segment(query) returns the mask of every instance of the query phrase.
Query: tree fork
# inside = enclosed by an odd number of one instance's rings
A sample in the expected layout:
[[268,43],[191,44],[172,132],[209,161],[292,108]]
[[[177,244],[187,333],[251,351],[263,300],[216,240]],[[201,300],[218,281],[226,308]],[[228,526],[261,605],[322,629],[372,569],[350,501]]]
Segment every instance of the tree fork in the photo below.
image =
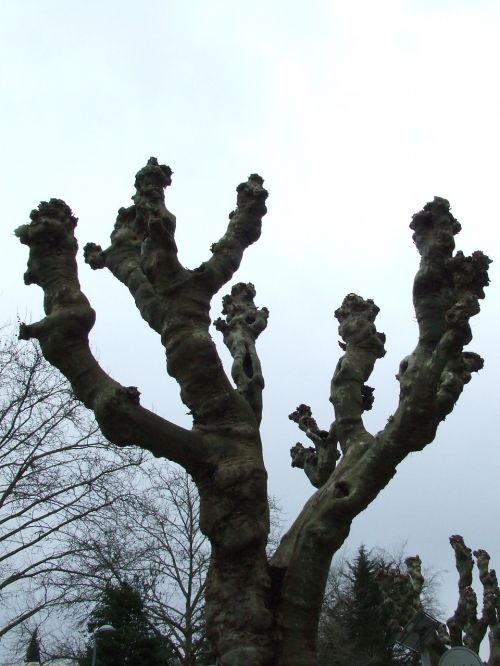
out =
[[375,330],[376,304],[350,293],[336,313],[344,353],[333,374],[330,398],[336,417],[327,431],[320,430],[306,404],[290,415],[315,446],[306,450],[299,443],[292,448],[292,465],[303,468],[316,489],[267,565],[265,549],[269,528],[267,481],[259,432],[264,380],[254,342],[266,325],[268,312],[255,306],[253,285],[237,284],[224,300],[225,319],[216,322],[233,357],[233,385],[225,372],[209,332],[211,299],[238,269],[245,249],[259,238],[267,194],[260,176],[253,174],[237,188],[237,207],[230,214],[226,234],[211,247],[212,256],[195,269],[183,268],[178,259],[175,239],[176,219],[165,206],[164,189],[171,184],[172,170],[152,157],[137,175],[132,206],[120,210],[107,250],[94,243],[85,246],[85,259],[92,269],[107,268],[128,288],[143,319],[159,334],[166,353],[167,369],[180,385],[181,397],[193,416],[192,430],[183,429],[141,407],[137,388],[122,386],[104,372],[90,352],[88,335],[96,317],[79,285],[76,264],[75,218],[66,203],[53,199],[31,214],[31,223],[16,230],[20,240],[31,248],[25,282],[42,286],[46,316],[42,321],[21,327],[21,338],[38,337],[46,358],[69,378],[76,395],[93,411],[105,435],[117,445],[134,444],[176,462],[192,474],[200,493],[202,529],[212,544],[211,570],[207,583],[208,626],[221,666],[311,666],[316,660],[315,635],[324,586],[331,558],[347,538],[352,520],[378,495],[395,473],[397,465],[411,452],[421,449],[433,441],[438,425],[450,412],[471,375],[482,367],[481,357],[463,349],[471,340],[469,319],[479,311],[479,299],[484,297],[489,259],[479,251],[468,257],[454,251],[454,235],[461,229],[444,199],[436,198],[413,217],[414,241],[422,258],[412,291],[420,334],[415,350],[401,362],[397,378],[400,384],[399,405],[383,430],[373,435],[364,426],[363,413],[373,405],[373,390],[367,383],[377,359],[383,357],[385,336]]

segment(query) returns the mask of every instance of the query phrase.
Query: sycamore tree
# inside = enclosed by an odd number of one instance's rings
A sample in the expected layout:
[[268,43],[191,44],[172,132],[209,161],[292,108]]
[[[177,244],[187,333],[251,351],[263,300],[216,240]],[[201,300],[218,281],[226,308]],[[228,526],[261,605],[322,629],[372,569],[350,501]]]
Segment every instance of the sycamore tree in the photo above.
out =
[[353,518],[368,506],[394,475],[398,464],[412,452],[422,449],[434,439],[438,425],[452,410],[465,385],[484,363],[478,354],[463,349],[472,339],[469,319],[479,311],[479,299],[484,297],[489,259],[479,251],[468,257],[454,250],[454,237],[461,229],[446,200],[437,197],[414,216],[410,225],[421,260],[412,291],[420,334],[414,351],[402,360],[397,376],[400,386],[399,404],[382,431],[374,435],[364,428],[362,413],[373,405],[373,389],[366,384],[377,359],[384,355],[385,336],[375,329],[376,304],[350,293],[336,311],[343,354],[334,370],[330,395],[336,418],[328,430],[319,429],[308,407],[302,404],[291,416],[313,445],[292,447],[292,465],[303,469],[316,489],[272,556],[268,558],[269,511],[267,485],[259,427],[262,413],[263,374],[256,349],[256,339],[267,326],[268,310],[254,305],[255,286],[237,282],[223,300],[223,318],[214,322],[233,358],[232,381],[226,374],[210,332],[210,307],[213,296],[234,277],[247,247],[259,238],[267,194],[261,177],[254,174],[237,188],[237,206],[230,214],[226,234],[211,246],[211,257],[192,270],[180,264],[175,241],[176,217],[165,207],[164,189],[171,184],[172,170],[152,157],[136,176],[133,206],[120,208],[108,249],[91,242],[84,247],[85,260],[93,270],[107,268],[130,292],[143,319],[160,337],[166,353],[167,372],[179,382],[181,398],[192,416],[192,429],[181,427],[141,406],[138,388],[120,384],[104,371],[91,351],[88,338],[96,316],[81,288],[77,275],[75,227],[78,221],[67,204],[57,198],[41,204],[31,214],[31,222],[17,229],[17,236],[30,250],[25,284],[38,284],[44,291],[45,319],[20,326],[21,339],[38,338],[45,357],[68,378],[77,397],[92,411],[105,436],[117,445],[135,445],[181,465],[193,478],[200,494],[200,527],[211,543],[211,563],[206,588],[207,633],[222,666],[307,665],[316,664],[316,635],[323,594],[331,559],[347,537]]

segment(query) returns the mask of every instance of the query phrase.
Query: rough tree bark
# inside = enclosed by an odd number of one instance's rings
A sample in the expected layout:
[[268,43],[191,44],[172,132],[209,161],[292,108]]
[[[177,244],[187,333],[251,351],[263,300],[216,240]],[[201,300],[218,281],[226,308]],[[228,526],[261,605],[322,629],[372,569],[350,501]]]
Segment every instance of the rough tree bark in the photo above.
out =
[[[450,647],[465,646],[477,654],[488,630],[490,652],[487,666],[500,666],[500,590],[495,571],[489,568],[490,555],[484,550],[480,549],[473,552],[465,544],[462,535],[452,535],[449,540],[455,554],[455,563],[458,574],[458,589],[459,595],[457,607],[452,616],[429,637],[427,646],[432,666],[438,666],[441,655]],[[394,585],[389,581],[381,580],[386,598],[383,605],[388,607],[393,618],[391,632],[397,638],[405,623],[409,621],[416,611],[423,608],[421,594],[425,582],[421,570],[421,561],[418,555],[406,559],[408,577],[406,586],[401,587],[403,595],[398,598],[394,596]],[[474,555],[483,591],[482,615],[478,616],[478,601],[473,586]]]
[[487,279],[488,257],[477,251],[470,258],[454,251],[454,235],[461,229],[444,199],[436,198],[414,217],[411,226],[422,261],[414,285],[414,301],[420,333],[415,351],[400,364],[400,403],[384,430],[372,436],[364,427],[361,414],[371,407],[373,390],[365,385],[377,359],[384,355],[384,335],[376,331],[374,322],[378,309],[373,302],[350,293],[336,312],[344,353],[334,372],[330,397],[336,417],[328,432],[318,429],[307,406],[301,406],[292,417],[313,441],[313,450],[292,449],[292,464],[304,468],[316,489],[269,562],[266,556],[269,515],[265,472],[259,429],[264,381],[254,344],[267,323],[267,310],[255,308],[253,285],[237,284],[223,302],[226,320],[216,322],[233,357],[233,385],[225,373],[209,331],[211,298],[235,274],[246,248],[260,237],[267,195],[262,178],[254,174],[237,188],[237,203],[224,236],[212,246],[212,257],[193,270],[184,269],[178,261],[174,236],[176,219],[165,207],[163,189],[171,183],[172,170],[152,159],[137,174],[133,206],[119,211],[108,249],[89,243],[84,251],[86,261],[93,269],[107,268],[129,289],[143,318],[160,336],[166,352],[168,373],[179,382],[182,399],[194,417],[192,430],[181,428],[142,407],[136,387],[124,387],[107,375],[89,350],[88,336],[96,316],[79,285],[76,262],[75,216],[64,202],[53,198],[31,213],[31,223],[17,229],[18,238],[31,249],[25,283],[36,283],[45,291],[45,319],[20,328],[21,338],[38,338],[46,358],[68,377],[78,398],[93,412],[105,435],[117,445],[134,444],[182,465],[192,476],[200,490],[201,528],[211,542],[212,554],[206,594],[208,631],[222,666],[314,665],[317,622],[331,557],[347,537],[352,519],[366,507],[395,474],[396,467],[410,452],[420,450],[434,439],[438,424],[450,413],[464,386],[482,365],[481,357],[462,348],[471,341],[469,318],[477,313]]
[[[490,555],[484,550],[480,549],[473,552],[465,544],[462,536],[453,534],[450,538],[450,543],[455,553],[455,562],[459,577],[458,587],[459,595],[457,607],[453,615],[448,619],[447,624],[451,646],[458,646],[464,645],[477,653],[488,629],[490,654],[487,662],[488,666],[500,666],[500,591],[495,571],[489,568]],[[477,609],[478,603],[476,594],[472,586],[474,562],[472,555],[475,558],[483,591],[483,602],[481,614],[478,618]]]

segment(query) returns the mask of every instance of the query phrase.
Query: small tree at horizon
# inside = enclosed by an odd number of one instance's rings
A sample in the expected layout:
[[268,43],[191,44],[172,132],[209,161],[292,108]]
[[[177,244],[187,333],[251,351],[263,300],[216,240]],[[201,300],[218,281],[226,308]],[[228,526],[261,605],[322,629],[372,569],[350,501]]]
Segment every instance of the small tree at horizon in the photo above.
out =
[[75,216],[62,200],[52,199],[31,212],[31,222],[16,230],[19,240],[31,248],[25,282],[43,288],[46,318],[20,327],[21,339],[37,338],[47,359],[67,376],[77,397],[93,412],[106,438],[120,446],[135,445],[180,464],[193,478],[200,494],[200,527],[211,543],[211,564],[206,590],[207,632],[221,666],[311,666],[317,662],[316,637],[323,595],[331,559],[346,540],[353,519],[369,505],[393,477],[400,462],[433,441],[439,424],[450,414],[466,383],[484,365],[480,355],[463,349],[473,338],[468,320],[477,313],[487,284],[489,259],[479,251],[468,257],[455,250],[454,236],[461,230],[445,199],[437,197],[413,217],[410,225],[421,260],[414,282],[413,297],[419,333],[416,349],[402,360],[396,377],[400,385],[399,404],[382,431],[372,435],[364,426],[363,413],[373,405],[373,389],[367,383],[376,361],[385,354],[385,335],[375,328],[378,307],[371,300],[349,293],[336,311],[343,353],[333,373],[330,396],[336,417],[327,430],[318,426],[308,406],[302,403],[290,416],[313,444],[308,449],[299,444],[292,448],[292,466],[303,469],[316,490],[268,560],[269,504],[260,430],[264,381],[255,341],[267,326],[268,311],[254,304],[255,286],[237,282],[223,300],[223,318],[214,322],[233,358],[230,382],[209,331],[211,298],[234,277],[247,247],[259,239],[267,195],[262,178],[255,173],[237,187],[237,204],[223,237],[211,246],[211,257],[193,269],[185,268],[178,259],[175,238],[176,218],[165,206],[164,189],[171,184],[172,170],[152,157],[136,176],[133,206],[120,208],[108,249],[91,242],[84,249],[85,260],[94,270],[107,268],[130,292],[143,319],[159,335],[165,349],[168,373],[178,381],[181,397],[193,419],[192,429],[183,428],[142,407],[137,387],[121,385],[105,372],[91,352],[88,336],[96,317],[79,284],[76,260]]

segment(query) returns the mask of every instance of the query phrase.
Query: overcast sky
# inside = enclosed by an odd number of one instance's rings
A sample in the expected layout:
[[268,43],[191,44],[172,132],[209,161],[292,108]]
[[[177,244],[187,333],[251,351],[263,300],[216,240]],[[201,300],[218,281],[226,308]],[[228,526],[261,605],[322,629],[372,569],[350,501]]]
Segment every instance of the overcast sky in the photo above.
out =
[[[222,235],[235,202],[235,186],[253,172],[261,174],[270,193],[262,239],[247,252],[235,281],[252,281],[257,287],[257,303],[270,309],[269,327],[258,341],[266,381],[263,435],[271,492],[279,498],[290,523],[312,490],[302,472],[290,468],[288,450],[302,436],[287,416],[300,402],[310,403],[320,426],[327,428],[333,417],[328,397],[330,379],[340,352],[334,311],[348,291],[373,299],[381,308],[377,326],[387,334],[387,356],[378,363],[370,384],[376,387],[374,411],[365,420],[374,433],[382,427],[396,406],[398,384],[394,378],[400,359],[412,350],[417,339],[410,289],[419,260],[408,227],[412,215],[436,194],[448,198],[463,228],[456,245],[467,253],[480,248],[497,261],[491,268],[492,284],[480,315],[473,320],[474,340],[470,348],[485,357],[485,369],[474,377],[433,443],[423,452],[411,456],[373,505],[355,521],[346,547],[352,552],[362,543],[394,550],[405,542],[408,554],[419,553],[425,564],[443,572],[443,619],[451,613],[457,596],[449,534],[461,533],[470,547],[490,550],[493,566],[500,568],[498,409],[499,214],[500,96],[500,3],[496,0],[251,0],[143,0],[4,0],[0,7],[3,249],[1,292],[4,319],[41,317],[43,296],[38,288],[22,286],[28,250],[11,235],[41,199],[64,198],[79,218],[78,235],[81,247],[90,240],[106,246],[119,206],[129,205],[135,174],[152,154],[175,170],[166,205],[176,214],[181,262],[192,267],[209,256],[209,246]],[[144,403],[178,423],[190,425],[176,387],[166,375],[160,342],[139,317],[127,292],[108,273],[92,271],[82,263],[79,278],[99,317],[91,338],[102,363],[121,383],[140,386]],[[214,318],[219,315],[221,294],[214,300]]]

